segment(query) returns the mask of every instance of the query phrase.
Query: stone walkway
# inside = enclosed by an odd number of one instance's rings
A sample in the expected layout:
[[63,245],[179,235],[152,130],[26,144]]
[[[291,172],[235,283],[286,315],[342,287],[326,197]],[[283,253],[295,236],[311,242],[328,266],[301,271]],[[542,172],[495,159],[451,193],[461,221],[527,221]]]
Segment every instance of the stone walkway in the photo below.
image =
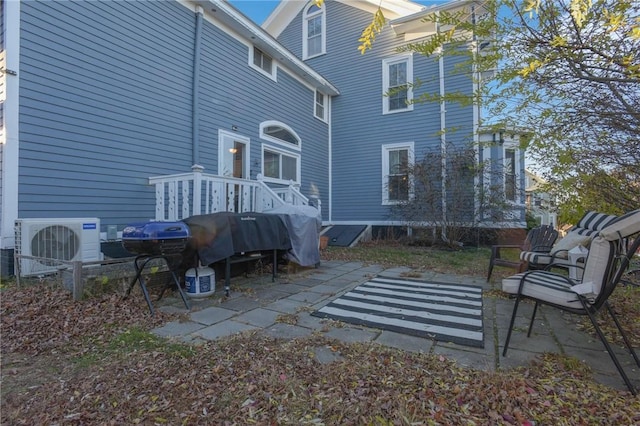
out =
[[[157,335],[194,343],[218,338],[249,330],[257,330],[273,337],[288,338],[304,337],[318,330],[328,337],[350,342],[370,341],[404,350],[438,354],[456,360],[460,365],[492,371],[526,365],[539,354],[545,352],[561,353],[575,357],[590,366],[599,382],[621,389],[627,389],[601,342],[576,328],[576,317],[554,308],[540,306],[531,337],[527,339],[526,332],[533,305],[528,303],[521,304],[507,356],[503,357],[501,353],[513,307],[513,301],[488,294],[483,298],[485,348],[476,348],[348,324],[336,327],[326,320],[309,315],[314,311],[345,292],[379,274],[392,277],[405,277],[411,271],[410,278],[437,282],[475,284],[488,291],[492,286],[479,278],[431,273],[418,274],[407,268],[386,269],[376,265],[368,266],[355,262],[325,261],[317,268],[289,274],[281,274],[273,284],[270,274],[249,278],[240,277],[232,279],[232,294],[225,299],[221,288],[211,297],[190,300],[191,310],[187,311],[179,298],[173,295],[155,303],[162,310],[187,314],[188,320],[168,323],[154,331]],[[640,386],[640,372],[629,353],[622,348],[616,348],[619,359],[636,387]],[[334,355],[318,353],[318,359]],[[286,321],[287,316],[295,316],[296,321]]]

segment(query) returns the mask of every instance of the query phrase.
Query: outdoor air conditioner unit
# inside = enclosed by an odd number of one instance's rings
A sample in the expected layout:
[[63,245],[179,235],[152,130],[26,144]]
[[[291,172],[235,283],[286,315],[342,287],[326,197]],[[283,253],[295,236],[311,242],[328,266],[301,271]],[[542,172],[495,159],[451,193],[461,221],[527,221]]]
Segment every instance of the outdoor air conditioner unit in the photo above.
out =
[[70,218],[40,219],[17,219],[15,223],[15,248],[17,256],[30,256],[39,258],[34,259],[18,257],[19,267],[20,276],[41,275],[52,273],[65,266],[65,262],[78,261],[84,262],[101,260],[100,237],[100,220],[96,218]]

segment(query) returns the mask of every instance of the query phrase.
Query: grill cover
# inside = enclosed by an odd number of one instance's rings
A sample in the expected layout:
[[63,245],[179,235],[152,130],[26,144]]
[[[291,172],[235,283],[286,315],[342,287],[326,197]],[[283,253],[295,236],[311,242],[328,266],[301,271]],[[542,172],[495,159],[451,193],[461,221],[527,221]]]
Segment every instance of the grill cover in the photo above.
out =
[[123,231],[122,240],[123,245],[126,250],[132,253],[141,254],[158,255],[179,254],[184,250],[188,242],[190,235],[190,230],[184,222],[176,221],[149,221],[149,222],[129,224]]
[[197,250],[201,264],[208,265],[224,259],[237,253],[267,250],[290,250],[291,244],[287,230],[279,215],[256,213],[239,213],[221,212],[212,214],[193,216],[183,220],[189,227],[191,234],[190,246]]

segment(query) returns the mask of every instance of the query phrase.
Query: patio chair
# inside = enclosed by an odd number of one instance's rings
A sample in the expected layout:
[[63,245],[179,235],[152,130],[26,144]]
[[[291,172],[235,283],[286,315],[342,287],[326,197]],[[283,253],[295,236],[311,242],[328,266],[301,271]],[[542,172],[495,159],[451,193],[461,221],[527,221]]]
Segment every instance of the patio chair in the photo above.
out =
[[[553,263],[555,267],[567,269],[573,265],[568,255],[570,250],[578,246],[588,248],[591,241],[600,231],[618,219],[618,216],[605,214],[593,211],[587,211],[575,226],[570,229],[564,237],[555,243],[553,248],[549,251],[544,252],[534,251],[522,251],[519,258],[526,263],[526,269],[545,269],[548,265]],[[579,266],[584,266],[582,262]]]
[[[503,280],[502,285],[503,291],[516,295],[514,307],[502,355],[506,356],[519,304],[522,299],[529,299],[535,302],[527,336],[530,336],[538,305],[543,304],[558,308],[576,314],[587,315],[629,390],[636,396],[637,392],[629,379],[596,320],[596,315],[602,310],[607,311],[612,318],[627,348],[631,353],[636,363],[640,368],[640,361],[615,314],[608,303],[608,299],[628,267],[630,260],[640,247],[640,208],[621,217],[600,231],[592,241],[590,250],[586,260],[582,281],[573,280],[567,276],[546,270],[534,270],[518,274]],[[629,248],[626,244],[634,234],[638,234]]]
[[527,266],[527,262],[523,260],[512,260],[501,257],[501,249],[518,249],[522,252],[549,253],[554,243],[558,236],[558,231],[551,226],[547,225],[541,225],[530,230],[523,244],[517,245],[493,245],[488,271],[487,282],[489,282],[491,277],[494,266],[501,266],[514,268],[518,272],[523,272]]

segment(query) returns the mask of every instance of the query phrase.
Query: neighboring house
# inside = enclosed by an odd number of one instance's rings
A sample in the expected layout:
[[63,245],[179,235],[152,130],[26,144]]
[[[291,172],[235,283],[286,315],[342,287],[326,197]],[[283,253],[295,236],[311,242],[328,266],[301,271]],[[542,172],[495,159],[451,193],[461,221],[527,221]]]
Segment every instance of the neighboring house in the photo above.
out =
[[[409,196],[410,187],[402,184],[401,165],[444,143],[478,143],[479,107],[445,103],[407,104],[423,91],[472,93],[474,82],[467,76],[452,72],[456,59],[437,59],[395,51],[398,47],[433,33],[435,29],[420,20],[442,8],[471,7],[460,1],[429,9],[403,0],[386,0],[381,4],[390,22],[376,40],[374,49],[363,56],[356,50],[361,31],[371,20],[379,2],[326,1],[322,8],[300,1],[284,1],[261,28],[224,1],[2,1],[0,98],[2,102],[0,145],[0,248],[4,273],[14,245],[14,221],[19,218],[99,217],[101,238],[116,236],[128,223],[152,219],[173,220],[216,211],[261,211],[284,201],[320,206],[324,224],[400,224],[388,214],[390,205]],[[426,82],[422,88],[412,88],[409,83],[419,78]],[[382,95],[393,87],[401,89],[393,97]]]
[[546,183],[544,179],[530,171],[525,169],[525,188],[526,206],[527,212],[533,216],[538,224],[543,225],[550,225],[556,228],[558,227],[557,218],[557,214],[554,209],[556,205],[553,198],[549,193],[544,191],[543,187]]

